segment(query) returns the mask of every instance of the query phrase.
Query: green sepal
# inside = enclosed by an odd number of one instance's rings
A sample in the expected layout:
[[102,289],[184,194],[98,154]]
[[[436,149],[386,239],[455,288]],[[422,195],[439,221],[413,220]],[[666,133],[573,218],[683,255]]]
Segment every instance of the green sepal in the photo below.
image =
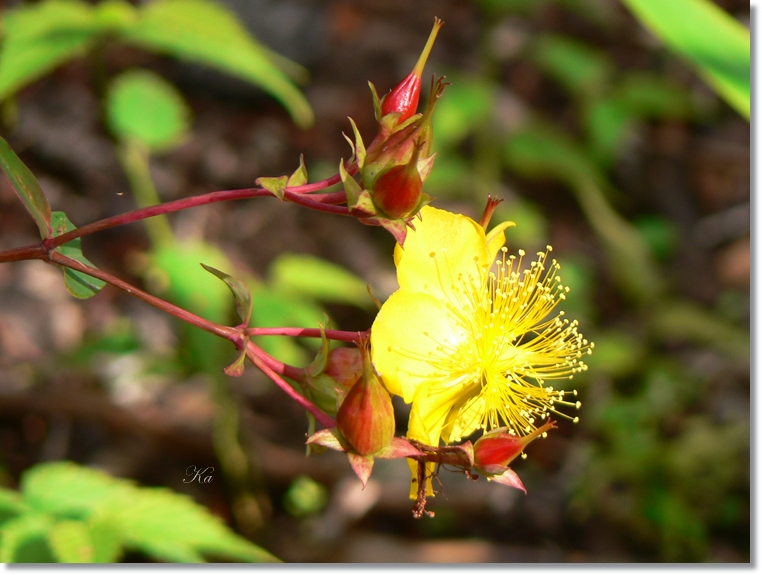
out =
[[374,111],[374,115],[377,122],[380,123],[383,116],[381,106],[381,102],[376,89],[373,83],[369,81],[368,84],[370,88],[372,95]]
[[284,200],[285,190],[288,185],[289,177],[284,175],[285,176],[271,177],[260,177],[255,180],[255,183],[259,186],[270,192],[280,200]]
[[343,158],[340,162],[339,169],[340,174],[347,197],[347,204],[351,211],[352,206],[356,204],[364,190],[362,188],[352,176],[348,173],[344,167]]
[[350,116],[349,120],[352,126],[355,138],[355,146],[354,150],[358,167],[359,167],[361,170],[365,162],[366,156],[366,149],[361,136],[357,127],[353,119]]
[[425,182],[427,178],[428,178],[433,167],[436,156],[436,153],[435,153],[427,157],[419,159],[417,163],[417,169],[421,178],[421,182]]

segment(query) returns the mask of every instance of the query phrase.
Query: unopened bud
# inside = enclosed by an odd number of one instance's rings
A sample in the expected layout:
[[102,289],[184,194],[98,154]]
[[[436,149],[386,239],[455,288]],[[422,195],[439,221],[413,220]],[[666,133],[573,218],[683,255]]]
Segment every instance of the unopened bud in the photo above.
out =
[[408,164],[394,166],[380,176],[373,185],[372,195],[374,204],[386,214],[394,219],[412,215],[420,201],[423,187],[423,183],[418,168],[418,163],[420,147],[417,145]]
[[356,452],[361,455],[372,455],[390,446],[395,433],[395,421],[391,398],[372,366],[368,351],[363,350],[363,374],[350,390],[339,408],[336,419],[338,429]]
[[358,381],[362,374],[363,368],[362,351],[356,347],[338,347],[329,352],[324,373],[348,390]]
[[392,113],[400,113],[396,123],[402,123],[416,113],[419,101],[422,79],[422,75],[426,61],[430,53],[439,30],[444,22],[436,17],[435,22],[426,44],[412,72],[385,96],[381,102],[381,111],[383,116]]
[[487,474],[502,474],[507,468],[511,461],[517,457],[529,443],[550,429],[555,427],[555,422],[549,421],[542,426],[526,436],[519,436],[508,433],[507,428],[500,428],[484,434],[474,445],[474,467]]

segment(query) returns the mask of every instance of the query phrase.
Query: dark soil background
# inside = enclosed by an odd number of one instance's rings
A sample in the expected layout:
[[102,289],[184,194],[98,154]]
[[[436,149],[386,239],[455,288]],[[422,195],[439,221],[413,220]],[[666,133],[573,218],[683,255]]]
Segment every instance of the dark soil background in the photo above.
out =
[[[0,265],[0,483],[14,488],[24,471],[38,462],[69,458],[148,485],[162,485],[191,495],[239,531],[287,562],[607,562],[682,561],[743,562],[750,561],[749,358],[724,351],[716,342],[654,336],[642,314],[615,286],[595,234],[564,184],[551,180],[531,180],[500,166],[494,193],[507,198],[505,218],[518,198],[530,201],[561,264],[584,257],[589,313],[580,330],[597,342],[616,332],[646,343],[644,355],[630,356],[633,347],[624,339],[621,370],[592,365],[578,386],[583,403],[579,426],[568,424],[528,449],[529,459],[514,464],[529,493],[442,471],[442,492],[430,503],[436,517],[413,520],[407,495],[408,467],[399,461],[380,461],[364,492],[340,453],[304,457],[305,413],[252,368],[229,384],[240,408],[241,438],[248,461],[248,509],[236,511],[211,440],[214,405],[203,374],[180,370],[144,375],[140,360],[173,355],[178,345],[177,325],[152,308],[109,286],[91,300],[77,301],[64,291],[58,270],[35,261]],[[152,174],[163,200],[254,185],[256,177],[291,173],[303,153],[313,179],[329,176],[350,150],[341,133],[352,131],[346,116],[351,116],[368,142],[375,130],[368,80],[383,94],[410,71],[437,15],[445,21],[425,73],[489,76],[505,94],[502,121],[511,126],[531,109],[574,136],[581,132],[577,103],[520,51],[521,44],[546,32],[569,36],[610,54],[619,70],[650,70],[676,81],[709,111],[698,118],[642,121],[628,133],[628,144],[606,173],[617,190],[616,208],[631,222],[645,215],[670,223],[670,248],[658,263],[672,294],[713,312],[737,332],[748,335],[750,322],[750,125],[716,97],[685,63],[668,53],[614,0],[546,1],[527,9],[487,9],[498,2],[436,0],[225,0],[260,41],[310,70],[304,90],[317,118],[313,129],[299,131],[279,104],[258,89],[219,73],[116,44],[105,53],[109,73],[137,65],[156,70],[182,90],[194,113],[192,136],[176,150],[152,158]],[[19,92],[16,121],[7,122],[1,133],[36,175],[55,209],[63,209],[78,226],[135,208],[106,128],[88,61],[78,59]],[[178,235],[200,233],[249,274],[266,277],[270,263],[283,252],[307,253],[338,263],[372,285],[384,298],[395,289],[392,238],[384,231],[268,198],[206,206],[170,218]],[[150,247],[141,223],[84,238],[85,254],[99,267],[141,286],[138,255]],[[36,228],[4,177],[0,182],[0,250],[38,242]],[[142,352],[104,357],[88,352],[121,320],[136,326]],[[434,205],[479,217],[488,189],[466,183],[456,192],[444,190]],[[299,476],[309,476],[328,496],[326,506],[301,515],[288,504]],[[341,329],[367,329],[373,312],[343,305],[327,306]],[[188,466],[215,467],[210,484],[184,484]],[[717,4],[748,25],[749,5],[741,0],[717,0]],[[478,141],[466,140],[457,152],[478,162]],[[643,439],[647,457],[635,454]]]

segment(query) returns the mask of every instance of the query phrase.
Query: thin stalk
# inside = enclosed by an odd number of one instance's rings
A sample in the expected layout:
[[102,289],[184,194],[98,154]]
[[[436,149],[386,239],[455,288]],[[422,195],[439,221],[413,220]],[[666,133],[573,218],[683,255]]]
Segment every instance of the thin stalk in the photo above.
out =
[[264,361],[258,348],[249,341],[247,348],[247,355],[251,361],[290,397],[314,416],[321,424],[327,428],[331,428],[336,426],[336,422],[299,393],[290,385]]
[[[88,235],[111,228],[164,214],[171,213],[199,206],[226,201],[245,199],[257,197],[274,197],[272,193],[262,188],[247,188],[243,189],[220,191],[181,199],[138,209],[91,223],[56,237],[45,239],[42,243],[45,249],[51,250],[74,239]],[[315,194],[307,198],[300,198],[304,188],[316,185],[311,184],[307,186],[302,186],[286,189],[284,199],[320,211],[324,211],[341,215],[350,215],[348,208],[333,205],[347,200],[344,192],[337,192],[326,194]]]
[[[136,202],[141,209],[161,204],[161,201],[150,173],[149,158],[149,152],[143,144],[132,138],[118,145],[117,154],[128,179]],[[175,238],[173,232],[165,215],[161,215],[145,222],[147,232],[154,248],[173,243]]]
[[324,330],[322,333],[320,329],[314,328],[293,328],[289,327],[267,328],[258,328],[254,327],[245,329],[243,334],[251,336],[280,336],[301,337],[320,338],[323,332],[328,339],[337,341],[352,342],[358,344],[369,336],[369,331],[354,331]]

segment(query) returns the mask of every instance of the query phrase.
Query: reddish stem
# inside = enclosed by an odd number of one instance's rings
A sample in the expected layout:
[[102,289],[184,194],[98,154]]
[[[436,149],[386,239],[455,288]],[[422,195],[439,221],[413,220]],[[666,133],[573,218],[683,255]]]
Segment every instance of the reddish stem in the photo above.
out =
[[265,361],[261,356],[263,352],[258,348],[249,342],[247,349],[247,355],[251,361],[290,397],[312,414],[321,424],[327,428],[331,428],[336,426],[335,421],[324,413],[287,383],[279,374],[268,365],[269,361]]
[[[278,336],[307,337],[318,338],[322,337],[320,329],[314,328],[293,328],[289,327],[267,328],[247,328],[244,333],[251,336]],[[358,344],[369,336],[369,331],[352,331],[324,330],[325,335],[329,339],[338,341],[351,342]]]
[[[242,345],[243,337],[241,330],[216,324],[139,289],[108,273],[84,264],[54,251],[50,253],[49,261],[81,272],[97,278],[118,288],[175,317],[228,340],[234,343],[239,349]],[[246,352],[249,359],[286,393],[311,413],[326,427],[335,427],[335,422],[307,399],[294,390],[279,374],[297,381],[302,381],[304,377],[304,370],[284,363],[277,360],[249,341]]]
[[81,272],[101,280],[114,286],[179,319],[233,342],[240,338],[240,333],[234,328],[220,325],[205,319],[135,287],[128,283],[108,273],[84,264],[78,261],[63,255],[53,250],[48,257],[49,261]]

